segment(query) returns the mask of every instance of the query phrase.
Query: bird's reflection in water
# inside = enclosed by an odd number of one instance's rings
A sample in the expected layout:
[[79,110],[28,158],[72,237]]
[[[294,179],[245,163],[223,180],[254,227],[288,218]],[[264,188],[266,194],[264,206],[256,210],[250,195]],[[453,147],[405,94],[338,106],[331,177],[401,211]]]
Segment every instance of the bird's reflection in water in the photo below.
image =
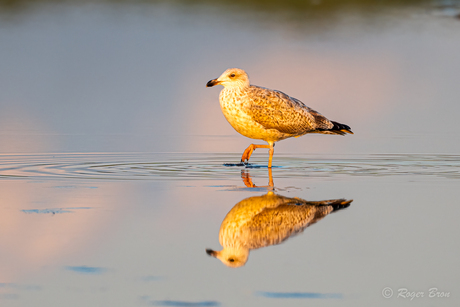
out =
[[[264,195],[246,198],[235,205],[226,216],[221,225],[219,235],[219,241],[223,247],[222,251],[206,250],[207,254],[217,258],[230,267],[241,267],[247,262],[250,250],[282,243],[290,237],[300,233],[307,227],[317,222],[329,214],[348,207],[353,200],[338,199],[318,201],[307,201],[296,197],[292,198],[279,195],[271,191]],[[247,173],[242,175],[243,181],[252,184],[250,177]]]

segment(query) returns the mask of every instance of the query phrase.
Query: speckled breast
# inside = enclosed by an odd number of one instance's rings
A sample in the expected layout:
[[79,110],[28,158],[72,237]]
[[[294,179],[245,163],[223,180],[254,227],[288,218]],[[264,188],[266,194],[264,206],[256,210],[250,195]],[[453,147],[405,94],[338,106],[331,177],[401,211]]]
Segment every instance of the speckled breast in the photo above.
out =
[[244,92],[225,89],[221,91],[219,99],[222,111],[226,119],[237,132],[247,137],[254,139],[259,139],[267,141],[276,141],[284,139],[291,136],[274,129],[266,129],[261,125],[253,120],[244,110],[251,101]]

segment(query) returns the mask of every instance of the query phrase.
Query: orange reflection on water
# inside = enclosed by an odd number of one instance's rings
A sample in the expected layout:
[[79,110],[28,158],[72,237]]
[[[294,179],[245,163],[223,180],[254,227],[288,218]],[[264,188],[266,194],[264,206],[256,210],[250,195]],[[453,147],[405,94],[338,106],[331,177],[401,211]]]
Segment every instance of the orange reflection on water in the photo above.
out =
[[0,188],[0,203],[2,204],[0,216],[0,264],[0,282],[14,282],[20,279],[22,275],[28,275],[51,263],[60,265],[66,258],[78,256],[92,249],[97,250],[97,245],[101,244],[101,236],[114,226],[113,221],[109,224],[108,214],[103,214],[103,207],[117,207],[117,202],[113,199],[122,189],[109,183],[98,183],[96,187],[76,185],[67,185],[61,181],[39,182],[32,184],[27,180],[19,180],[17,181],[2,181]]

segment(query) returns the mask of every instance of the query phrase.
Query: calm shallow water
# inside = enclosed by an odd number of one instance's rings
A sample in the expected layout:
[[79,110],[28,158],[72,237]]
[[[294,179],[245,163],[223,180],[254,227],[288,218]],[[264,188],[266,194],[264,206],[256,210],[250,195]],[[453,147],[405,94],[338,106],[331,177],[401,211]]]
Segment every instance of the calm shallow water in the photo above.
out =
[[[206,254],[205,248],[220,250],[219,228],[226,215],[234,206],[269,194],[267,168],[226,167],[222,164],[237,159],[238,155],[220,154],[43,154],[39,155],[5,155],[0,158],[1,194],[3,231],[0,237],[1,249],[9,251],[0,255],[2,267],[1,299],[5,306],[43,305],[90,306],[102,305],[213,306],[254,305],[269,306],[306,304],[312,299],[315,305],[389,304],[380,292],[386,287],[426,292],[434,286],[454,296],[458,274],[457,257],[459,250],[454,237],[458,229],[459,156],[401,155],[326,157],[279,155],[272,171],[276,195],[294,200],[296,209],[303,201],[320,201],[336,199],[354,200],[349,207],[324,218],[283,243],[253,250],[243,268],[231,269]],[[454,297],[423,299],[438,305],[453,306]],[[248,188],[242,180],[248,176],[257,188]],[[265,156],[255,155],[255,165],[263,165]],[[391,303],[403,303],[410,300],[393,298]]]
[[[218,4],[204,0],[194,3],[88,1],[84,4],[14,1],[0,13],[0,230],[0,306],[8,306],[383,306],[398,305],[459,306],[459,247],[460,143],[458,136],[460,43],[459,1],[390,1],[377,5],[368,1],[344,1],[340,4],[293,2],[280,6],[274,2],[260,11],[260,2]],[[225,167],[225,163],[237,163],[250,140],[236,134],[224,119],[217,103],[218,89],[205,89],[205,83],[233,65],[247,70],[254,84],[278,89],[300,99],[328,117],[351,126],[356,135],[344,137],[313,135],[281,142],[276,145],[272,178],[267,168],[267,152],[258,149],[251,159],[252,167]],[[251,248],[228,257],[244,265],[233,269],[207,254],[206,249],[220,251],[219,231],[228,230],[227,241],[244,241]],[[432,287],[443,297],[429,297]],[[421,292],[425,297],[400,297]]]
[[[263,155],[255,154],[247,166],[239,167],[228,167],[240,159],[240,155],[220,154],[184,154],[172,153],[168,154],[130,153],[119,154],[113,153],[101,153],[99,154],[51,154],[29,155],[6,155],[0,156],[0,178],[45,179],[58,179],[153,180],[172,180],[227,179],[236,173],[235,169],[251,171],[260,175],[267,172],[267,164]],[[460,156],[452,155],[406,154],[368,155],[324,155],[320,156],[308,155],[301,157],[295,155],[277,154],[274,167],[277,178],[310,177],[371,176],[407,176],[434,177],[452,179],[460,179]]]

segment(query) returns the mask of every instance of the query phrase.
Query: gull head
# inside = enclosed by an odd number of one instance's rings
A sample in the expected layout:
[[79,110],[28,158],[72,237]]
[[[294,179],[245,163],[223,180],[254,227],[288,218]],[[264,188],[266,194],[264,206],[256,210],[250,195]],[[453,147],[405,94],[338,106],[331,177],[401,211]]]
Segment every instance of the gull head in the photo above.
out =
[[249,254],[249,248],[235,248],[227,247],[220,251],[215,251],[210,249],[206,249],[207,254],[221,260],[221,262],[229,267],[235,268],[243,266],[247,262]]
[[250,85],[249,78],[247,74],[244,70],[236,68],[228,68],[219,78],[211,80],[206,84],[207,87],[211,87],[219,84],[224,86],[225,88],[234,89],[242,89]]

